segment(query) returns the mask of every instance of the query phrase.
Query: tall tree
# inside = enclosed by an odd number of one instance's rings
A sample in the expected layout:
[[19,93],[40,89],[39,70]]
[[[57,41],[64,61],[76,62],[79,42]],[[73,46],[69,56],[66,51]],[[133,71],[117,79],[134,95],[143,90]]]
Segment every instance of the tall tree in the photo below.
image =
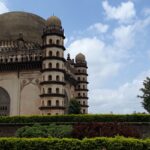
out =
[[69,103],[68,112],[68,114],[80,114],[81,112],[81,106],[79,102],[75,99],[71,99]]
[[140,96],[139,95],[137,96],[143,99],[142,104],[142,105],[147,112],[150,113],[150,78],[148,77],[144,80],[143,85],[144,87],[139,90],[141,90],[143,94]]

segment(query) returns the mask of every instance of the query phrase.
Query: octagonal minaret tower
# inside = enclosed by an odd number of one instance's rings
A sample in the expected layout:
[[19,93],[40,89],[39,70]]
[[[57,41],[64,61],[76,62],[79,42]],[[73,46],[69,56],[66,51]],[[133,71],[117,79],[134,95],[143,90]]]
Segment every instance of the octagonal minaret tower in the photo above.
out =
[[43,115],[51,115],[64,114],[65,107],[64,106],[64,96],[65,98],[64,91],[64,84],[65,86],[64,77],[64,72],[65,74],[64,65],[65,60],[64,57],[64,49],[65,51],[64,42],[65,37],[64,35],[64,31],[61,24],[61,20],[55,16],[53,16],[48,19],[47,20],[45,29],[43,31],[43,37],[42,35],[43,41],[43,49],[42,70],[41,89],[41,104],[40,108],[42,116]]
[[75,73],[77,81],[78,81],[78,83],[76,87],[76,98],[79,102],[81,105],[81,113],[86,114],[88,113],[88,88],[87,84],[88,86],[87,78],[88,74],[87,73],[87,63],[85,59],[85,56],[81,53],[79,53],[76,57],[76,61],[75,65],[76,69],[76,73]]

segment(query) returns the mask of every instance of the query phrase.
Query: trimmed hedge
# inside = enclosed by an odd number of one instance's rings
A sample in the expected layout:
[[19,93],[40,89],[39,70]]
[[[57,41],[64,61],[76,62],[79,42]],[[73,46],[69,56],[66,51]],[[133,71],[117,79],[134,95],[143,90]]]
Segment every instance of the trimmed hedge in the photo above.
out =
[[108,122],[102,123],[104,122],[95,122],[91,123],[85,123],[87,124],[78,123],[74,124],[73,127],[72,137],[80,139],[82,139],[86,137],[88,138],[99,137],[114,137],[118,135],[121,136],[127,137],[142,138],[143,135],[142,134],[138,128],[134,124],[128,123],[122,123]]
[[79,114],[81,115],[68,115],[44,116],[22,116],[4,117],[0,117],[0,123],[24,124],[33,123],[40,123],[61,122],[73,122],[71,123],[78,122],[150,122],[150,114],[142,114],[124,115],[113,115],[109,114],[103,115],[85,115]]
[[48,139],[44,138],[35,138],[31,139],[23,138],[1,138],[0,141],[0,150],[149,150],[150,148],[150,139],[145,140],[141,140],[129,138],[117,137],[115,138],[101,138],[85,139],[81,140],[73,139],[60,139],[52,138]]

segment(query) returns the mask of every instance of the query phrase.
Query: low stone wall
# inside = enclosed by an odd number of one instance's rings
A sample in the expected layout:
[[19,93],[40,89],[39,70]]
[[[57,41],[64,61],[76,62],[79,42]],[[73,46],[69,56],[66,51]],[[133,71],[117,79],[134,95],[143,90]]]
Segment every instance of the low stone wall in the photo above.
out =
[[[17,130],[22,127],[27,126],[31,126],[34,124],[0,124],[0,137],[14,137]],[[137,130],[140,132],[141,138],[147,138],[149,137],[150,139],[150,123],[131,123],[131,127],[133,125],[136,131]],[[61,123],[56,123],[59,124],[63,124]],[[67,124],[71,124],[69,123],[64,123]],[[74,124],[73,122],[72,124]],[[84,122],[83,124],[85,124]]]

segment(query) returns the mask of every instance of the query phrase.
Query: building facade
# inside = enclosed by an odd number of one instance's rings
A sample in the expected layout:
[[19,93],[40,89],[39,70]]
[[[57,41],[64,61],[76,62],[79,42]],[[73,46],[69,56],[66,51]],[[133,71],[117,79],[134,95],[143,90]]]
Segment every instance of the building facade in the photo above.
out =
[[64,30],[62,26],[61,21],[58,17],[52,16],[46,20],[36,15],[30,13],[20,12],[10,12],[0,15],[0,115],[38,115],[36,114],[44,115],[48,115],[67,114],[68,106],[70,100],[74,98],[81,104],[81,111],[84,115],[88,113],[88,98],[87,63],[84,55],[80,53],[76,56],[75,60],[70,58],[69,53],[65,60],[64,55],[65,50],[64,43],[65,36],[64,35]]

